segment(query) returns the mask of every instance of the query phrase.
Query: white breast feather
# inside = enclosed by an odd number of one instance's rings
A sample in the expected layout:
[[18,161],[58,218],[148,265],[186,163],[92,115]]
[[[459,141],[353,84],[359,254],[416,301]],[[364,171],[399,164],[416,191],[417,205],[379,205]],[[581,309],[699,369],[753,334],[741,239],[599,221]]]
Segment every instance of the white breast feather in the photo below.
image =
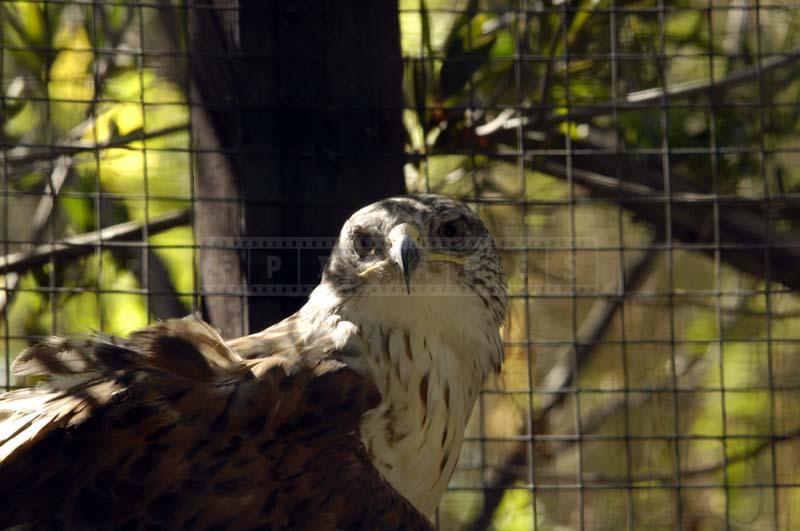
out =
[[464,430],[483,380],[499,363],[500,345],[498,332],[486,314],[487,309],[478,297],[428,296],[416,297],[410,309],[411,298],[378,296],[360,300],[357,307],[342,307],[341,316],[354,324],[368,351],[365,356],[366,364],[384,398],[379,407],[365,414],[361,426],[362,438],[377,467],[388,481],[423,513],[431,515],[437,506],[452,476],[461,447]]

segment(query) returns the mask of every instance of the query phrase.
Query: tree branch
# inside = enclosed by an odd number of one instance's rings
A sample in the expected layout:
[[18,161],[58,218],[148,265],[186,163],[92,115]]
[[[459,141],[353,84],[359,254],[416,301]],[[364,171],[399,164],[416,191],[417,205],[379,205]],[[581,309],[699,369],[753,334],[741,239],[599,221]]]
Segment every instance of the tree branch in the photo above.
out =
[[64,239],[60,241],[39,245],[30,251],[15,253],[0,257],[0,274],[20,273],[45,264],[53,258],[71,258],[80,257],[91,253],[106,242],[119,242],[140,240],[144,235],[147,228],[147,234],[153,235],[172,228],[188,224],[191,219],[190,211],[178,211],[152,218],[149,223],[134,221],[119,224],[99,230]]
[[[551,370],[545,379],[543,387],[550,389],[554,388],[559,391],[549,394],[544,406],[539,411],[536,424],[543,422],[553,409],[563,403],[567,396],[566,389],[571,386],[576,375],[591,356],[595,347],[606,334],[615,315],[624,302],[627,292],[636,291],[644,280],[657,253],[654,240],[646,250],[632,264],[618,288],[620,296],[613,298],[599,300],[593,305],[578,332],[578,340],[574,347],[569,346],[561,357],[562,361]],[[574,350],[574,358],[569,353]]]
[[[69,156],[62,156],[57,159],[49,177],[44,194],[40,199],[34,214],[32,222],[32,231],[30,239],[35,242],[40,240],[54,209],[56,198],[70,173],[69,168],[71,161]],[[11,272],[5,276],[0,293],[0,314],[3,314],[8,306],[13,300],[20,279],[18,273]]]
[[[800,318],[800,310],[772,310],[768,312],[761,310],[755,310],[747,308],[732,307],[725,305],[721,305],[718,310],[722,315],[729,316],[729,315],[764,319],[768,317],[771,319],[796,319]],[[677,299],[672,301],[675,306],[689,306],[698,308],[709,311],[717,311],[717,307],[716,303],[708,302],[694,298],[689,299]],[[632,304],[639,305],[663,305],[663,301],[642,298],[631,301]]]
[[[569,169],[553,157],[545,163],[544,170],[552,175],[571,180],[585,188],[592,195],[618,204],[636,214],[638,218],[665,232],[670,229],[672,238],[691,243],[709,244],[697,249],[710,255],[719,248],[721,258],[736,268],[761,278],[782,283],[791,289],[800,289],[800,269],[796,264],[800,263],[800,236],[788,231],[781,231],[771,226],[769,216],[765,213],[759,216],[748,203],[714,201],[713,195],[693,193],[686,180],[673,172],[670,177],[671,194],[666,194],[662,186],[656,188],[650,184],[656,181],[653,169],[619,157],[609,156],[603,161],[599,155],[573,158],[573,168]],[[607,176],[612,174],[627,175],[639,182],[624,181]],[[618,173],[608,166],[619,165]]]
[[135,141],[147,140],[179,132],[188,130],[188,126],[183,124],[161,128],[148,132],[140,129],[104,142],[89,142],[77,141],[57,143],[51,146],[40,147],[30,146],[18,146],[6,151],[6,156],[0,156],[0,165],[5,164],[9,166],[50,160],[65,155],[72,155],[82,152],[100,150],[115,147],[120,147]]
[[[767,435],[760,443],[746,451],[732,456],[709,465],[685,470],[680,470],[677,475],[681,478],[693,477],[711,474],[732,465],[749,460],[755,457],[773,444],[800,439],[800,427],[784,435]],[[661,473],[629,478],[609,476],[601,474],[584,474],[580,476],[584,483],[594,483],[619,485],[622,489],[638,483],[647,482],[674,483],[676,478],[676,474]]]
[[[545,424],[551,412],[566,399],[567,392],[579,370],[591,356],[597,345],[606,334],[615,315],[624,302],[626,295],[640,286],[644,280],[657,253],[655,248],[651,246],[636,258],[623,274],[618,288],[620,296],[597,301],[581,325],[575,345],[570,347],[564,353],[560,362],[553,368],[545,379],[545,387],[556,387],[557,391],[549,394],[547,400],[531,423],[531,429]],[[489,528],[494,513],[504,494],[504,488],[512,484],[520,477],[509,468],[516,466],[524,466],[532,441],[519,443],[515,450],[507,457],[506,464],[485,494],[484,503],[481,513],[470,525],[471,529],[484,531]],[[574,355],[569,354],[574,351]]]
[[[620,101],[610,101],[594,104],[588,109],[570,112],[569,114],[554,114],[549,116],[544,120],[543,125],[550,126],[570,121],[587,121],[595,117],[605,115],[611,112],[614,108],[623,109],[628,106],[642,107],[648,104],[660,103],[663,99],[672,100],[692,97],[708,93],[746,82],[757,80],[759,76],[767,72],[785,67],[793,64],[800,59],[800,50],[795,50],[787,54],[769,57],[760,61],[760,65],[756,65],[734,71],[719,79],[711,79],[695,80],[671,85],[665,90],[662,86],[629,93]],[[516,127],[517,123],[511,122],[507,127]],[[528,117],[522,117],[523,125],[528,121]]]
[[591,104],[591,108],[581,108],[567,113],[552,114],[542,119],[540,115],[545,108],[544,103],[535,114],[530,111],[524,115],[519,115],[510,108],[506,109],[496,118],[489,123],[475,129],[477,136],[486,136],[501,130],[513,130],[520,126],[529,126],[533,122],[534,127],[546,127],[568,122],[584,122],[596,117],[610,114],[614,109],[645,108],[648,104],[661,103],[663,98],[671,100],[689,98],[716,90],[755,80],[765,73],[791,65],[800,59],[800,49],[784,55],[774,56],[763,59],[760,64],[734,71],[719,79],[710,79],[696,80],[673,84],[666,89],[657,87],[629,93],[619,100]]
[[[525,461],[528,447],[532,442],[521,443],[513,453],[509,455],[504,464],[498,467],[500,474],[497,479],[490,487],[486,502],[478,520],[470,527],[476,531],[487,529],[495,512],[504,494],[504,490],[521,477],[521,471],[527,470]],[[594,433],[610,418],[617,414],[626,407],[630,410],[640,407],[653,399],[656,395],[649,393],[632,398],[627,394],[593,411],[581,426],[581,433]],[[700,380],[705,373],[695,370],[700,365],[707,365],[711,355],[710,350],[719,346],[712,343],[702,355],[695,355],[685,362],[675,376],[676,379],[683,379],[692,374],[692,381]],[[562,441],[554,449],[547,451],[545,455],[553,455],[561,453],[581,443],[582,439],[578,438]],[[721,324],[722,328],[727,328],[736,322],[738,314],[730,314],[725,316]],[[739,296],[733,309],[743,308],[747,302],[747,297]],[[643,480],[627,479],[618,479],[619,483],[629,484],[634,481],[643,481]],[[540,414],[538,426],[547,421],[545,415]],[[581,477],[592,479],[592,476],[585,475]],[[703,470],[697,469],[697,474],[702,474]],[[669,481],[665,474],[664,481]],[[648,480],[659,480],[652,477]],[[729,458],[727,463],[733,462]]]

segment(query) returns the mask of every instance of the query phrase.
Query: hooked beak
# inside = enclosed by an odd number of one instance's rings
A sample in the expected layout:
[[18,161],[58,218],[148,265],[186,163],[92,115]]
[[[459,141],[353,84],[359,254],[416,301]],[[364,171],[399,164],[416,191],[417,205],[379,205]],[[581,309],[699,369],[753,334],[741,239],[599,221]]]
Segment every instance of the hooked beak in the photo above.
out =
[[410,280],[413,273],[421,259],[421,250],[419,246],[419,240],[420,232],[418,228],[413,225],[407,223],[403,223],[393,228],[389,234],[390,249],[388,255],[390,260],[398,266],[404,278],[408,294],[410,294]]

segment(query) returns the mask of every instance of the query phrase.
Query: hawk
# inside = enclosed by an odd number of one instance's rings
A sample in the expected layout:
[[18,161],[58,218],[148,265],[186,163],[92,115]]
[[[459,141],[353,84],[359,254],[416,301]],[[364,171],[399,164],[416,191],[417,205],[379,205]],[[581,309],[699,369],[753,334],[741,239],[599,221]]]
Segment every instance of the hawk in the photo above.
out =
[[434,195],[388,198],[357,211],[344,225],[318,284],[301,310],[267,330],[225,342],[210,325],[193,318],[167,320],[133,333],[128,339],[98,336],[79,340],[52,338],[19,354],[12,369],[16,375],[45,375],[47,381],[34,388],[13,391],[0,396],[0,528],[37,529],[248,529],[335,530],[434,529],[429,519],[441,499],[456,464],[466,424],[483,381],[500,368],[503,352],[499,328],[506,314],[507,294],[494,240],[474,212],[456,200]]

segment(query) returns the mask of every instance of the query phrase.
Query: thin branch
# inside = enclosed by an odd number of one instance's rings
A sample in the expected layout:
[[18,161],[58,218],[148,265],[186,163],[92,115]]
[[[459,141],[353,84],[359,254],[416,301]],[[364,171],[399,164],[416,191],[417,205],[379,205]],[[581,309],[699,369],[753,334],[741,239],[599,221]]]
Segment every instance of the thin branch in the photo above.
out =
[[[800,261],[800,236],[790,231],[780,232],[773,228],[767,231],[768,219],[742,204],[720,204],[718,210],[719,241],[715,241],[713,226],[713,202],[703,194],[689,193],[687,181],[674,173],[669,178],[676,191],[669,196],[665,196],[664,190],[636,182],[624,181],[607,176],[615,162],[626,167],[618,173],[647,182],[651,169],[619,158],[614,161],[601,161],[599,156],[575,157],[571,170],[553,158],[545,164],[545,171],[554,176],[572,180],[586,189],[593,195],[619,204],[659,229],[663,229],[667,224],[666,209],[668,203],[673,237],[686,242],[707,242],[719,247],[721,258],[738,269],[762,278],[769,278],[792,289],[800,289],[800,268],[795,267]],[[764,260],[765,249],[769,249],[770,262]],[[653,202],[660,199],[664,201],[663,205]],[[705,253],[713,253],[715,249],[709,248]]]
[[[613,148],[602,143],[572,140],[571,168],[567,168],[562,154],[537,155],[543,146],[556,145],[561,138],[555,135],[538,138],[526,138],[525,156],[551,175],[579,184],[593,196],[618,204],[658,230],[666,233],[666,224],[670,223],[672,237],[685,242],[710,244],[705,251],[708,255],[719,247],[722,260],[736,268],[760,278],[769,278],[792,289],[800,289],[800,243],[798,231],[776,229],[770,218],[775,212],[765,212],[763,204],[743,201],[725,201],[714,195],[698,192],[696,183],[672,169],[669,176],[670,188],[668,194],[664,188],[664,173],[658,162],[613,152]],[[514,146],[517,142],[516,131],[508,128],[510,120],[503,127],[495,123],[481,130],[498,147],[502,145]],[[780,202],[794,215],[796,201],[790,198],[776,199],[769,202],[772,209]],[[797,57],[796,53],[770,63],[771,69]],[[732,79],[743,80],[748,72],[741,72]],[[485,151],[491,157],[502,150],[495,149]]]
[[[800,318],[800,310],[788,311],[773,310],[769,312],[744,308],[721,306],[719,310],[721,314],[728,315],[759,318],[782,319],[795,319]],[[712,311],[717,311],[716,304],[707,302],[696,298],[684,299],[678,297],[673,300],[673,304],[677,306],[690,306]],[[663,301],[659,300],[641,299],[635,299],[630,302],[636,305],[663,305]]]
[[546,116],[547,103],[549,98],[553,72],[555,65],[555,53],[561,38],[562,32],[567,32],[566,24],[567,16],[559,17],[559,21],[551,38],[549,45],[549,57],[542,82],[539,99],[540,105],[540,111],[536,119],[536,128],[539,128],[545,122]]
[[[656,253],[652,245],[637,257],[620,279],[619,296],[599,301],[593,306],[580,328],[574,350],[574,358],[569,354],[574,347],[569,347],[562,357],[562,361],[553,368],[545,379],[547,388],[554,386],[563,392],[550,393],[548,400],[538,412],[532,423],[534,427],[545,425],[551,412],[566,399],[567,392],[580,368],[584,365],[607,332],[617,312],[622,305],[628,293],[637,289],[645,279]],[[470,528],[476,530],[484,530],[489,528],[494,513],[504,494],[504,489],[518,479],[517,473],[512,473],[508,468],[525,463],[530,442],[520,443],[506,459],[505,466],[500,468],[500,473],[494,480],[491,487],[486,491],[482,510],[479,516],[470,524]]]
[[633,105],[638,107],[653,103],[661,103],[663,96],[670,100],[685,98],[689,98],[716,90],[755,80],[764,73],[791,65],[800,60],[800,50],[795,50],[785,55],[768,57],[762,60],[760,66],[756,65],[736,70],[721,78],[697,80],[673,84],[668,87],[665,94],[663,87],[659,87],[628,93],[622,101],[599,103],[584,111],[573,112],[566,114],[551,115],[544,121],[544,125],[554,125],[569,121],[584,121],[599,116],[608,114],[615,107],[624,108],[626,104]]
[[[521,472],[526,471],[528,466],[525,461],[527,452],[526,444],[520,444],[517,449],[508,456],[504,463],[497,468],[499,475],[496,481],[491,485],[486,503],[478,520],[470,528],[477,530],[487,529],[493,515],[504,493],[504,489],[512,485],[518,478],[523,477]],[[593,410],[581,427],[583,433],[594,433],[608,420],[625,408],[635,409],[653,400],[656,395],[651,393],[637,395],[637,398],[632,398],[627,394],[601,408]],[[720,349],[718,344],[710,344],[702,355],[696,355],[683,364],[677,376],[680,380],[692,375],[693,382],[703,378],[706,373],[696,370],[698,366],[709,365],[709,361],[712,357],[711,349]],[[541,452],[545,455],[552,456],[566,451],[581,443],[580,437],[574,439],[563,441],[554,448]],[[725,317],[722,323],[723,329],[734,325],[738,316],[733,314]],[[744,307],[748,301],[748,297],[740,296],[733,309]],[[635,479],[617,479],[617,482],[630,485]],[[713,471],[695,470],[685,472],[700,474]],[[665,475],[663,481],[675,480],[673,475],[669,478]],[[659,480],[652,477],[638,481]],[[546,420],[540,415],[540,424]],[[592,479],[591,475],[583,475],[587,479]],[[729,465],[733,459],[728,459]],[[489,506],[490,501],[494,504]]]
[[[40,240],[54,210],[55,200],[70,173],[69,169],[72,159],[68,156],[62,156],[57,159],[49,177],[45,193],[40,199],[33,216],[31,240],[35,242]],[[0,293],[0,315],[13,301],[20,278],[19,273],[11,272],[5,276]]]
[[0,156],[0,164],[5,163],[9,165],[43,161],[67,154],[72,155],[86,151],[92,151],[123,146],[132,142],[151,139],[188,130],[188,124],[181,124],[162,128],[147,132],[140,129],[105,142],[83,142],[79,141],[59,143],[43,148],[38,148],[26,146],[18,146],[7,151],[6,157]]
[[[628,292],[637,290],[646,277],[657,251],[657,241],[653,240],[629,268],[619,287],[620,296],[597,301],[592,307],[582,323],[577,335],[579,339],[574,346],[574,358],[569,354],[573,347],[568,347],[561,357],[561,361],[549,373],[545,379],[543,386],[549,389],[555,388],[559,391],[566,391],[573,383],[576,375],[584,365],[607,332],[614,317],[624,301]],[[545,403],[538,413],[535,425],[541,424],[554,408],[562,404],[567,396],[566,392],[549,393]]]
[[[638,393],[635,398],[631,398],[627,392],[617,399],[596,410],[591,411],[586,420],[581,423],[581,433],[595,433],[609,419],[627,407],[629,411],[639,408],[650,402],[659,395],[655,393]],[[695,385],[706,375],[704,371],[695,369],[704,365],[708,368],[713,349],[719,350],[718,344],[712,342],[702,355],[693,355],[686,363],[676,363],[682,366],[675,376],[677,380],[683,381],[689,377],[691,383],[688,385]],[[579,439],[561,441],[556,447],[546,453],[549,455],[554,455],[564,452],[580,443]],[[728,316],[723,323],[723,327],[726,327],[735,320],[735,316]],[[740,303],[736,306],[743,306],[746,297],[740,297]],[[678,362],[681,358],[676,354],[676,362]]]
[[[56,200],[69,176],[73,158],[68,154],[57,154],[51,146],[45,149],[39,150],[43,156],[37,157],[33,160],[40,162],[44,160],[55,160],[44,193],[40,199],[34,214],[30,239],[33,242],[39,242],[55,210]],[[70,145],[77,141],[87,130],[96,125],[96,98],[93,97],[91,102],[86,111],[88,117],[72,128],[57,145]],[[111,71],[110,67],[114,56],[106,55],[95,59],[93,66],[94,74],[94,96],[97,96],[102,90]],[[20,278],[18,274],[13,272],[5,275],[4,281],[0,295],[0,314],[13,302]],[[36,150],[26,147],[19,146],[7,151],[0,159],[0,164],[6,169],[6,173],[14,173],[8,171],[14,161],[20,162],[15,156],[27,153],[29,155]],[[118,43],[119,34],[112,41],[116,47]],[[19,172],[20,166],[14,169]],[[24,157],[21,164],[25,164]]]
[[[639,392],[633,397],[626,393],[608,402],[601,407],[593,409],[581,423],[581,432],[585,434],[595,433],[608,421],[624,410],[626,406],[630,410],[635,410],[654,400],[658,395],[654,393],[647,393]],[[710,349],[719,347],[715,345],[709,345],[704,354],[694,356],[685,364],[677,375],[678,380],[691,376],[691,381],[697,381],[703,378],[706,373],[696,370],[700,366],[709,366]],[[582,442],[580,436],[557,441],[554,446],[546,448],[541,454],[549,459],[570,450]],[[523,477],[528,467],[524,462],[515,464],[508,462],[492,468],[518,478]],[[510,483],[505,485],[499,485],[491,488],[503,489],[511,485]]]
[[[768,448],[773,444],[800,439],[800,427],[783,435],[768,435],[758,444],[744,452],[736,454],[709,465],[679,471],[679,477],[683,479],[715,473],[729,466],[752,459]],[[623,488],[632,486],[637,483],[648,482],[673,483],[677,475],[673,473],[654,474],[630,478],[609,476],[603,474],[583,473],[581,478],[584,483],[594,483],[618,485]],[[573,479],[571,478],[558,478],[562,479]]]
[[[755,80],[764,73],[791,65],[800,59],[800,50],[795,50],[787,54],[769,57],[762,60],[760,66],[754,66],[736,70],[721,78],[696,80],[670,85],[665,92],[662,86],[629,93],[619,100],[592,104],[591,108],[551,115],[542,120],[538,116],[533,118],[535,124],[542,126],[552,126],[567,122],[587,121],[598,116],[604,116],[612,112],[614,108],[623,109],[627,107],[640,108],[653,103],[661,103],[664,97],[671,100],[694,97],[716,89],[721,89]],[[487,123],[475,129],[478,136],[486,136],[502,129],[513,130],[520,126],[530,125],[532,118],[526,115],[519,116],[515,113],[503,114],[503,120],[494,119],[489,127]],[[546,107],[541,105],[538,114]]]
[[661,102],[664,95],[669,99],[692,97],[706,92],[712,89],[724,88],[733,85],[756,80],[759,76],[759,70],[761,74],[793,64],[800,58],[800,50],[796,50],[786,55],[770,57],[762,60],[760,68],[756,66],[749,67],[735,71],[718,80],[706,79],[673,84],[664,92],[663,88],[658,87],[626,94],[625,102],[643,104]]
[[156,234],[172,228],[188,224],[191,218],[189,211],[178,211],[152,218],[149,223],[134,221],[119,224],[99,230],[64,239],[60,241],[37,246],[32,251],[15,253],[0,257],[0,274],[20,273],[45,264],[54,258],[73,258],[83,256],[91,253],[104,243],[110,242],[131,241],[139,240],[144,236],[146,227],[148,235]]

